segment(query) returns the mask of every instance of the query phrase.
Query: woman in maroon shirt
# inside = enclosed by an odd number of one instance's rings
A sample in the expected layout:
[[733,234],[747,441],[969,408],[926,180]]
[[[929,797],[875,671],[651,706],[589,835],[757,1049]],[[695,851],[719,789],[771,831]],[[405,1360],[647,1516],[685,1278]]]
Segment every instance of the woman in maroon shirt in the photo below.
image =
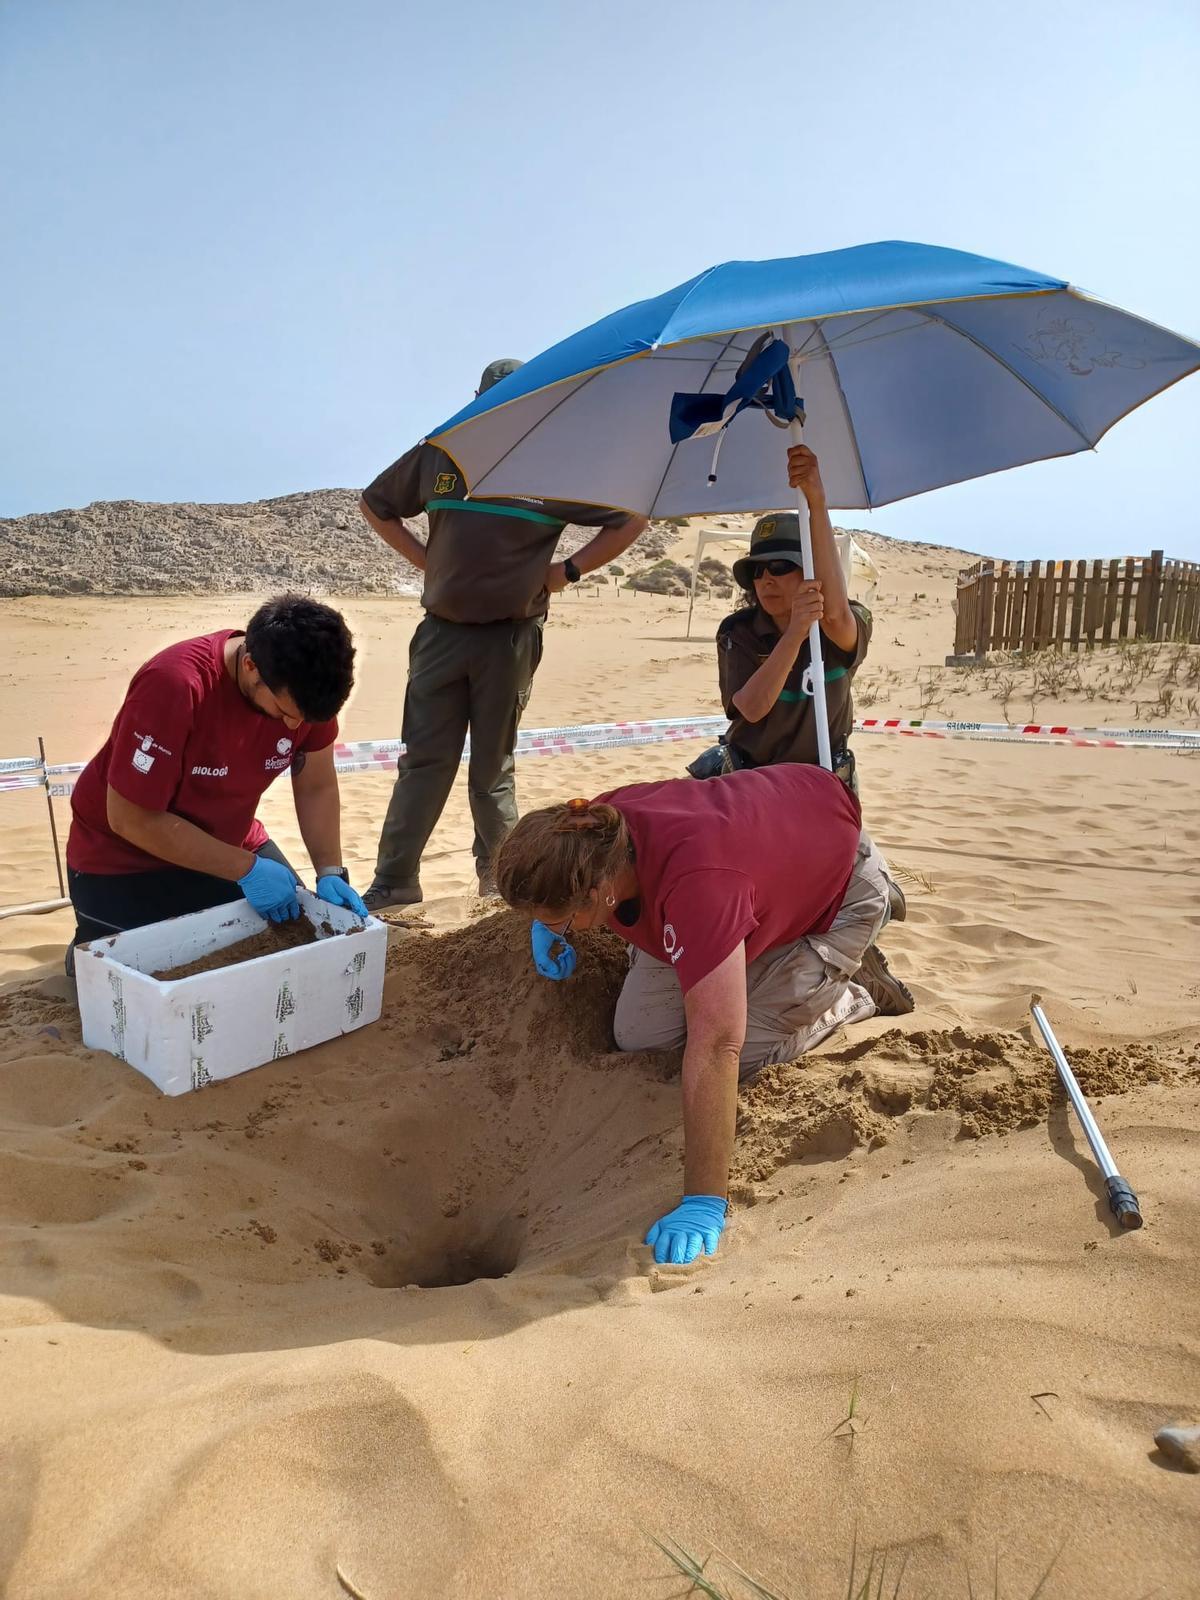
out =
[[877,1003],[855,979],[865,954],[888,917],[888,876],[878,852],[862,828],[857,797],[834,776],[818,767],[784,764],[697,782],[687,779],[636,785],[527,814],[503,843],[495,860],[498,890],[508,904],[531,914],[534,961],[547,977],[569,977],[575,962],[570,933],[604,925],[635,947],[613,1021],[616,1044],[623,1050],[683,1048],[684,1198],[647,1235],[659,1261],[690,1261],[702,1248],[713,1253],[723,1225],[739,1081],[769,1063],[795,1059],[838,1027],[873,1015]]

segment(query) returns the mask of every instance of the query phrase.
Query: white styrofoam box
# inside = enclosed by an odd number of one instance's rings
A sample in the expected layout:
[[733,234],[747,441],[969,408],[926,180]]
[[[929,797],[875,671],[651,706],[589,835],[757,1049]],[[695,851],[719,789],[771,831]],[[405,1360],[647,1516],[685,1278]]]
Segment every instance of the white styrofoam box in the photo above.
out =
[[[240,1073],[371,1023],[381,1012],[387,940],[386,926],[376,918],[362,919],[298,889],[302,912],[318,931],[317,942],[174,981],[158,982],[150,974],[184,965],[260,932],[268,924],[245,900],[95,940],[77,950],[76,978],[84,1044],[113,1053],[147,1076],[166,1094],[176,1095]],[[340,931],[336,936],[321,933],[322,923]]]

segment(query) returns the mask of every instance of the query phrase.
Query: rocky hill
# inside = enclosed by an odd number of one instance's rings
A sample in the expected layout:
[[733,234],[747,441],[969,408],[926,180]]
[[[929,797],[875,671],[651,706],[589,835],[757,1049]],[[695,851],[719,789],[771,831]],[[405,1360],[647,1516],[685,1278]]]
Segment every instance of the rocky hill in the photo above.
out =
[[[331,488],[242,504],[164,504],[118,501],[0,521],[0,595],[115,595],[256,592],[294,588],[318,595],[402,594],[419,592],[419,573],[381,543],[358,512],[358,491]],[[661,559],[677,529],[654,524],[623,560],[634,566]],[[559,554],[570,554],[592,536],[589,530],[570,527],[564,534]],[[413,521],[423,534],[424,517]]]

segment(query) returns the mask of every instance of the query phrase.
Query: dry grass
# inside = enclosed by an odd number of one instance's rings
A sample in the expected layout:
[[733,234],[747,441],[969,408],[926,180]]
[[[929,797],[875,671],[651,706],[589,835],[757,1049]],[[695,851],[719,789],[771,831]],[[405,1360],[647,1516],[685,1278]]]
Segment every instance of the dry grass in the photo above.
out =
[[[672,1564],[677,1574],[687,1580],[688,1588],[675,1592],[679,1600],[699,1594],[710,1600],[790,1600],[781,1590],[770,1588],[714,1546],[702,1560],[669,1535],[664,1541],[650,1535],[651,1540]],[[852,1541],[845,1591],[829,1600],[900,1600],[908,1559],[907,1553],[874,1549],[863,1559],[859,1552],[857,1528]],[[1066,1544],[1064,1540],[1027,1596],[1018,1597],[1009,1589],[1010,1600],[1039,1600]],[[1002,1600],[1000,1551],[996,1552],[992,1562],[991,1583],[979,1593],[979,1600],[985,1600],[989,1590],[993,1600]],[[969,1566],[964,1576],[966,1600],[977,1600]]]
[[949,691],[966,688],[994,699],[1005,722],[1013,721],[1013,709],[1028,706],[1027,721],[1036,722],[1039,707],[1051,710],[1065,702],[1102,706],[1134,704],[1134,720],[1152,723],[1174,719],[1200,720],[1200,647],[1185,644],[1128,642],[1089,652],[1065,653],[1048,650],[1030,653],[993,653],[985,661],[947,670],[948,676],[922,668],[913,675],[914,690],[920,708],[937,703]]
[[914,886],[929,894],[937,893],[935,884],[931,877],[921,870],[908,867],[890,860],[888,860],[888,869],[892,876],[906,886]]

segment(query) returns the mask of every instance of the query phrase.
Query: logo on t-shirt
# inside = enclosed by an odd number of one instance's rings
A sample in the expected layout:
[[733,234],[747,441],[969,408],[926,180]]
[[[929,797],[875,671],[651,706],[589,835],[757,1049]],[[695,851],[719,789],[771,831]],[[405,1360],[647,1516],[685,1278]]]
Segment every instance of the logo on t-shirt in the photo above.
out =
[[268,757],[264,763],[264,770],[274,773],[281,771],[292,762],[293,739],[281,736],[276,743],[277,757]]
[[678,942],[676,931],[671,923],[665,923],[663,930],[663,944],[665,953],[673,965],[685,954],[684,948]]
[[150,734],[134,733],[139,742],[139,748],[132,753],[132,763],[135,769],[145,774],[149,773],[154,764],[156,757],[151,750],[168,756],[172,753]]
[[217,767],[201,765],[195,765],[191,770],[191,776],[222,778],[228,776],[229,770],[228,766]]
[[439,497],[451,494],[456,487],[458,479],[456,473],[442,472],[437,475],[434,486],[434,494]]

